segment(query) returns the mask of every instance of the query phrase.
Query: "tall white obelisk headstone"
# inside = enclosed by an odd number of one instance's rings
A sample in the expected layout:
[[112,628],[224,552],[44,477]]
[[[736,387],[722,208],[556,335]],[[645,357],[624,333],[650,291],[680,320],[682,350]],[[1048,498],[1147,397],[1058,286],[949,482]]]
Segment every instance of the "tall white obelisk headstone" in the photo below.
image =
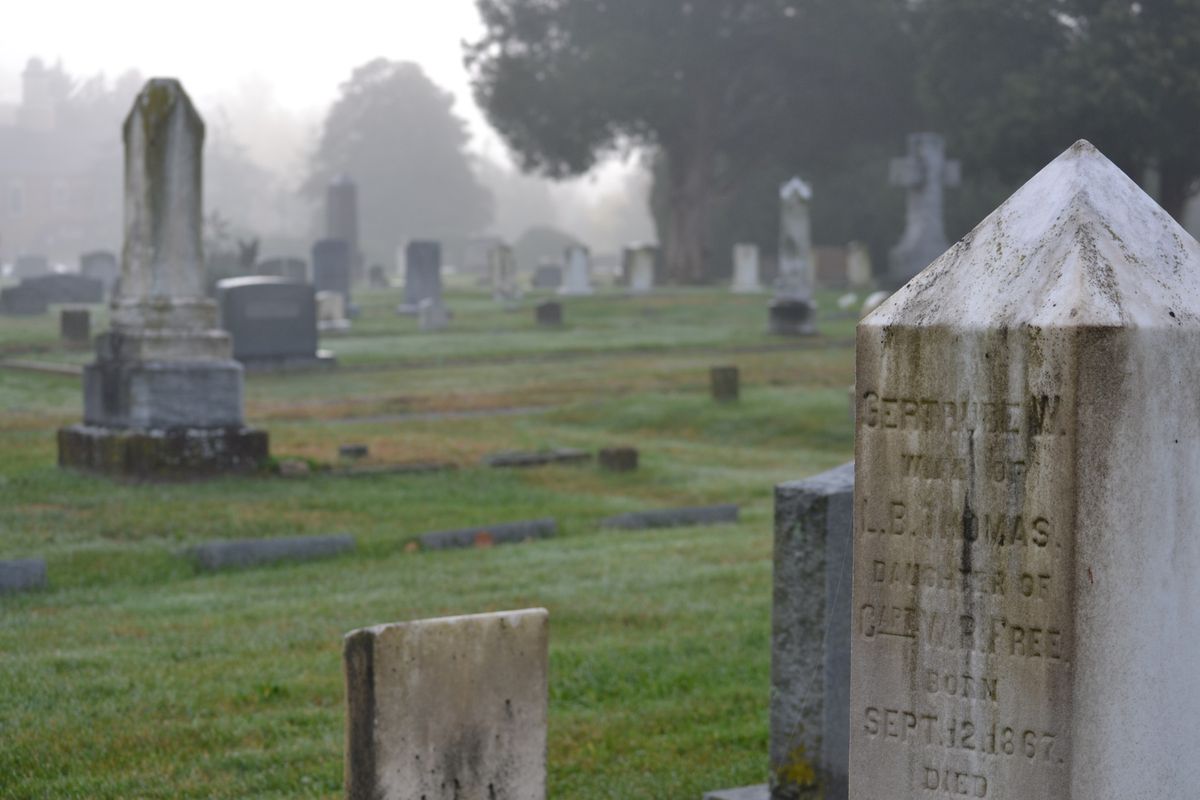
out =
[[96,359],[84,371],[84,424],[59,431],[59,465],[149,477],[254,468],[267,456],[267,434],[243,427],[243,372],[233,359],[230,334],[218,328],[216,304],[206,296],[202,238],[202,169],[203,123],[178,80],[154,78],[140,93],[125,123],[125,243],[120,291],[112,301],[111,330],[96,338]]
[[1195,797],[1200,779],[1194,732],[1200,701],[1194,685],[1200,670],[1200,393],[1200,245],[1095,148],[1081,141],[1052,162],[973,231],[859,324],[857,342],[857,421],[851,699],[850,800],[922,800],[955,797],[1001,800]]

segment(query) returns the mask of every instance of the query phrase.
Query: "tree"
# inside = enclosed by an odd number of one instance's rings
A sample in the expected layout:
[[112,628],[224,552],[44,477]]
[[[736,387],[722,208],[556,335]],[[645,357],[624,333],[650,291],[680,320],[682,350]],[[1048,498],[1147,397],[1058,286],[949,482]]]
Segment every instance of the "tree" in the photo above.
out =
[[466,150],[468,139],[464,124],[452,111],[453,97],[433,84],[416,64],[376,59],[355,70],[327,115],[305,188],[306,194],[319,199],[332,179],[343,173],[354,179],[358,186],[361,238],[365,249],[374,253],[368,260],[389,259],[407,239],[476,234],[485,228],[492,218],[491,194],[479,183]]
[[[852,139],[871,129],[853,121],[874,120],[892,105],[875,90],[886,70],[863,69],[895,53],[885,40],[863,48],[848,47],[889,26],[906,5],[902,0],[570,0],[477,0],[486,31],[479,41],[467,47],[467,59],[479,103],[526,168],[557,177],[582,174],[611,152],[638,147],[655,148],[661,213],[656,213],[669,278],[696,283],[709,275],[707,231],[723,201],[735,195],[743,174],[782,154],[816,153],[823,143],[848,130]],[[856,92],[864,78],[873,91]]]
[[1024,179],[1080,137],[1089,139],[1137,180],[1154,170],[1161,180],[1160,203],[1179,220],[1200,176],[1200,150],[1193,142],[1200,120],[1200,4],[1193,0],[923,0],[917,11],[924,55],[921,71],[922,98],[936,125],[946,130],[971,169],[981,173],[992,172],[1009,185]]

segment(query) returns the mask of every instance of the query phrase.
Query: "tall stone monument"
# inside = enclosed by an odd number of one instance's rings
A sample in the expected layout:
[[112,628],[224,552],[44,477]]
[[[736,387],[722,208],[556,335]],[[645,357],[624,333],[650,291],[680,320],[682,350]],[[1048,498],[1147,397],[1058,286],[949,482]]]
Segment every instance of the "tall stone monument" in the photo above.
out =
[[758,246],[751,243],[739,243],[734,246],[733,253],[733,271],[732,292],[742,294],[755,294],[762,291],[760,280],[760,263]]
[[558,290],[558,295],[569,296],[584,296],[593,294],[593,288],[591,284],[591,255],[587,247],[580,245],[572,245],[565,250],[566,267],[562,286]]
[[925,800],[942,796],[997,800],[1195,797],[1200,776],[1192,722],[1200,716],[1200,693],[1193,691],[1200,660],[1200,491],[1200,245],[1095,148],[1082,140],[1052,162],[973,231],[859,324],[857,342],[857,422],[851,688],[850,800]]
[[350,248],[351,281],[356,283],[363,281],[363,258],[360,247],[360,236],[358,215],[357,186],[349,176],[343,173],[338,175],[331,181],[326,190],[325,206],[326,218],[326,239],[346,241]]
[[217,306],[206,297],[202,251],[201,194],[203,123],[178,80],[157,78],[146,83],[124,125],[125,159],[125,241],[119,293],[112,300],[110,330],[96,338],[96,360],[84,370],[84,423],[58,431],[60,466],[147,477],[256,468],[268,455],[267,434],[243,426],[243,368],[232,358],[230,335],[217,327]]
[[906,227],[901,239],[889,254],[887,282],[893,290],[903,285],[942,254],[948,247],[944,225],[944,188],[959,186],[961,178],[960,162],[946,159],[944,137],[935,133],[915,133],[908,136],[908,156],[892,160],[890,171],[890,184],[907,189]]
[[781,216],[778,276],[774,296],[769,308],[770,332],[779,335],[815,335],[814,270],[809,207],[812,197],[811,187],[799,178],[794,178],[781,187]]

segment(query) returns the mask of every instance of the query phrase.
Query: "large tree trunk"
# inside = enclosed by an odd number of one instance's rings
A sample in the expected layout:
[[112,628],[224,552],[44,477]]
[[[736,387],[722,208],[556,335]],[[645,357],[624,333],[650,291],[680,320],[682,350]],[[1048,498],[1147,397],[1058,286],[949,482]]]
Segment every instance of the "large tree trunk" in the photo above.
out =
[[693,109],[693,124],[672,141],[664,143],[666,191],[666,206],[660,238],[664,253],[665,271],[668,281],[684,284],[704,283],[708,275],[707,241],[714,199],[716,156],[714,129],[715,121],[709,98],[702,93],[696,100]]

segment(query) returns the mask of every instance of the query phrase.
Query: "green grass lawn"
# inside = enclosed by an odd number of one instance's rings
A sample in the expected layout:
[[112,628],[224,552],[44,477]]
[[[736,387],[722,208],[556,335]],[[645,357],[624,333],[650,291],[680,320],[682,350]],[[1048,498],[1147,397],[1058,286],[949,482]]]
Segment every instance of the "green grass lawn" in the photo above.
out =
[[[698,798],[703,791],[766,779],[772,486],[843,463],[853,449],[846,388],[852,380],[852,319],[825,319],[820,339],[790,343],[765,336],[765,300],[697,290],[639,299],[610,296],[566,301],[566,329],[536,330],[529,301],[522,312],[503,312],[479,293],[453,292],[454,326],[444,334],[419,334],[414,320],[393,315],[398,292],[368,292],[352,333],[323,341],[341,357],[338,371],[248,377],[247,416],[272,434],[272,453],[334,464],[339,443],[367,443],[376,463],[436,459],[458,465],[453,472],[403,476],[220,479],[196,484],[126,484],[61,472],[55,467],[54,430],[80,416],[79,379],[0,368],[0,558],[46,557],[53,585],[48,591],[0,598],[0,798],[332,798],[341,797],[343,693],[340,656],[342,634],[365,624],[544,605],[551,613],[549,792],[553,798]],[[205,539],[343,532],[357,536],[357,552],[331,561],[202,576],[176,555],[182,547]],[[480,468],[480,457],[505,448],[638,446],[643,462],[636,474],[614,475],[588,465],[513,471]],[[546,516],[558,519],[561,533],[553,540],[482,550],[416,553],[409,544],[421,532]],[[601,532],[597,520],[622,511],[719,501],[743,504],[739,525],[650,532]],[[0,320],[0,357],[83,362],[83,356],[58,348],[54,319]],[[733,363],[742,369],[743,399],[735,405],[715,405],[707,395],[707,369]]]

